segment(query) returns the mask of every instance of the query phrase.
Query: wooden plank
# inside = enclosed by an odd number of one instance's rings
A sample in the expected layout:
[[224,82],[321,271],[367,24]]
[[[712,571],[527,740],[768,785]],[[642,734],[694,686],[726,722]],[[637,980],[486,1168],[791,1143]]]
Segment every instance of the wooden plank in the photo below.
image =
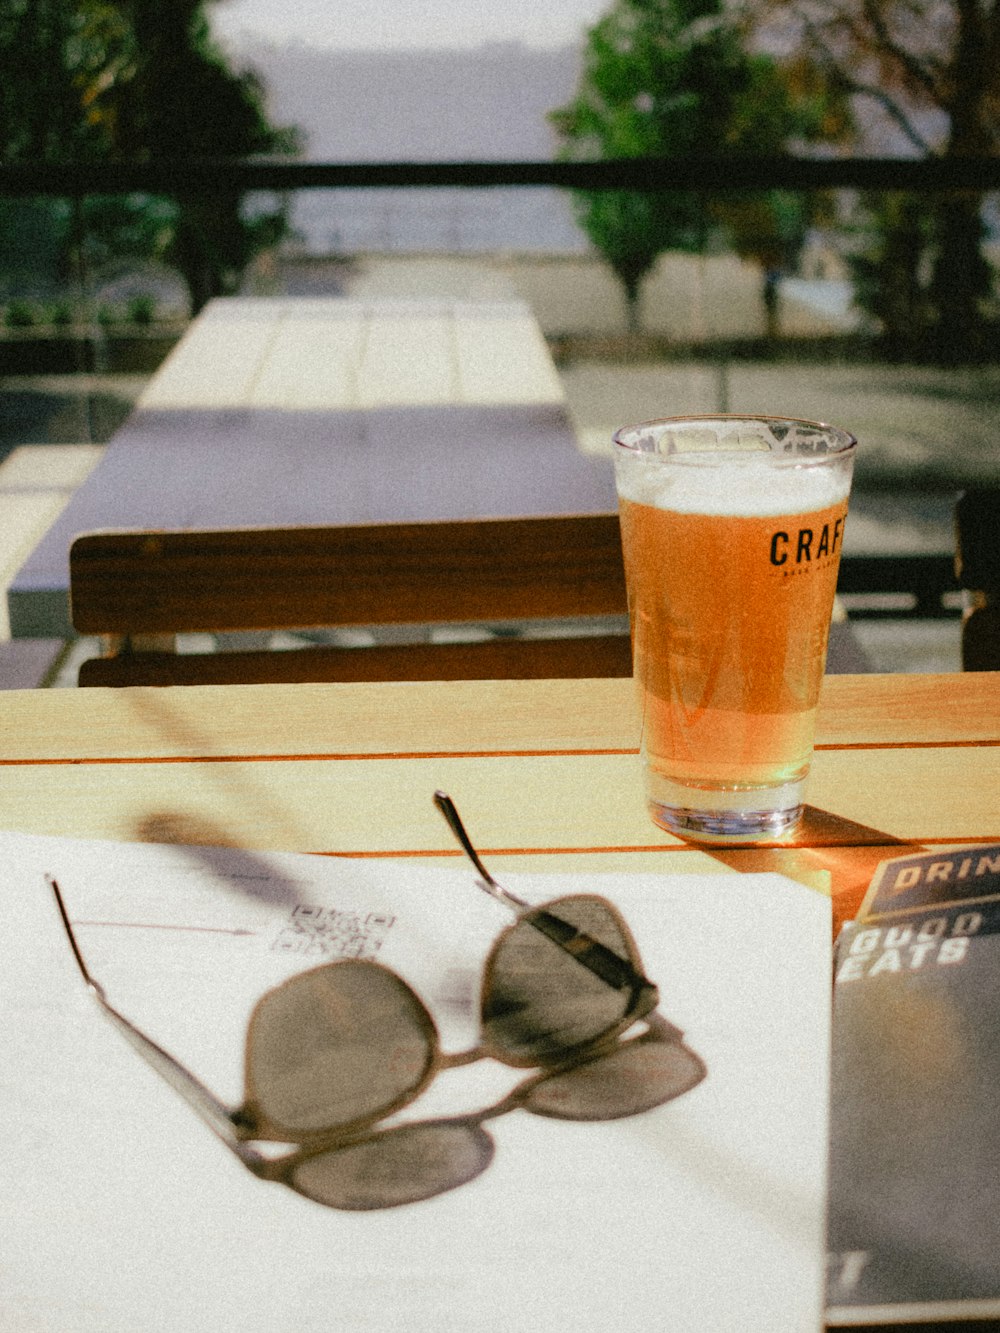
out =
[[[626,615],[627,606],[616,515],[425,526],[90,535],[77,539],[71,552],[73,622],[81,633],[135,636],[204,630],[292,628],[317,625],[525,620],[533,617]],[[320,681],[580,677],[631,674],[629,645],[614,633],[600,638],[512,639],[469,645],[430,645],[359,652],[334,649],[207,655],[126,654],[116,661],[94,660],[81,667],[80,684],[91,686],[207,684]],[[830,656],[845,653],[837,640]]]
[[[2,826],[32,832],[147,840],[168,840],[354,854],[449,854],[454,847],[430,799],[438,786],[452,792],[485,852],[534,853],[544,850],[628,852],[680,847],[680,841],[654,827],[646,812],[636,755],[568,755],[390,757],[320,763],[287,760],[247,763],[41,764],[5,768],[0,807]],[[894,838],[941,844],[1000,837],[1000,820],[994,798],[1000,778],[1000,751],[956,746],[946,751],[867,751],[861,756],[818,754],[808,800],[834,818],[856,822],[882,835],[884,847]],[[841,841],[834,832],[829,841],[834,858]]]
[[588,678],[612,676],[630,677],[632,670],[630,643],[626,633],[601,636],[568,636],[547,638],[496,638],[466,643],[419,643],[355,649],[321,648],[286,651],[234,651],[209,653],[129,652],[86,660],[79,668],[79,686],[92,687],[165,686],[317,682]]
[[987,837],[1000,842],[1000,811],[995,794],[1000,791],[1000,745],[977,747],[957,745],[856,750],[822,750],[816,754],[808,787],[809,803],[857,825],[905,840],[957,843]]
[[564,404],[565,396],[562,384],[538,325],[526,308],[507,314],[505,308],[478,308],[470,304],[455,308],[455,337],[459,394],[462,401],[473,403],[530,403]]
[[301,411],[358,408],[361,404],[359,377],[365,337],[365,323],[362,311],[355,304],[318,301],[315,309],[298,302],[281,318],[267,356],[250,390],[249,403],[259,409],[276,408]]
[[[494,637],[484,642],[411,644],[399,647],[381,646],[358,651],[302,648],[293,651],[153,652],[147,650],[91,659],[80,664],[78,684],[94,688],[154,685],[240,684],[381,681],[592,678],[632,675],[631,649],[627,634],[613,633],[597,636],[572,633],[560,638]],[[829,671],[858,671],[857,655],[848,643],[849,652],[827,666]]]
[[[333,300],[260,300],[239,298],[213,301],[193,324],[141,397],[138,409],[116,435],[101,463],[18,572],[10,594],[12,633],[65,635],[68,545],[79,532],[106,527],[203,527],[375,522],[604,511],[617,507],[610,460],[580,455],[547,349],[524,303],[356,303]],[[456,313],[470,322],[460,341],[481,336],[487,341],[470,363],[465,384],[458,363]],[[372,326],[366,352],[363,332],[349,332],[355,320]]]
[[350,527],[89,534],[76,538],[71,551],[72,613],[76,630],[85,634],[147,634],[205,630],[239,630],[361,624],[496,621],[546,617],[624,614],[627,608],[617,513],[608,515]]
[[176,691],[56,691],[43,702],[22,697],[6,701],[6,725],[0,729],[0,762],[121,758],[130,760],[159,755],[169,761],[188,756],[250,756],[457,752],[503,749],[638,747],[638,730],[630,681],[604,680],[577,683],[549,680],[534,682],[428,682],[419,684],[248,686],[236,688],[197,687]]
[[902,839],[944,847],[963,840],[1000,839],[995,795],[1000,779],[1000,677],[994,673],[931,677],[834,677],[826,680],[817,752],[807,797],[810,807],[799,846],[709,852],[683,846],[653,826],[645,813],[631,684],[627,680],[215,687],[175,690],[22,691],[4,697],[6,727],[0,731],[0,820],[5,827],[89,837],[168,840],[374,855],[456,855],[428,796],[433,787],[450,787],[494,869],[604,870],[705,868],[716,863],[744,870],[778,870],[818,887],[832,884],[837,922],[853,911],[878,859],[897,853]]
[[[59,691],[40,697],[19,696],[5,700],[6,724],[0,731],[0,762],[158,757],[303,756],[403,753],[470,753],[531,750],[638,750],[639,732],[632,682],[624,679],[581,681],[424,682],[415,684],[198,687],[176,691]],[[816,733],[819,746],[961,746],[1000,743],[1000,673],[968,673],[937,676],[866,675],[825,678]]]
[[858,676],[829,676],[824,680],[817,725],[817,742],[825,746],[963,743],[971,741],[1000,741],[1000,673],[925,674],[924,673]]
[[109,527],[223,527],[409,521],[530,514],[607,512],[617,507],[610,460],[586,458],[576,450],[566,418],[558,409],[528,406],[501,408],[459,406],[387,409],[371,413],[256,411],[205,414],[180,410],[137,413],[109,445],[101,466],[76,493],[66,511],[26,560],[13,585],[25,617],[49,596],[57,617],[43,631],[61,636],[71,631],[65,613],[70,543],[81,532]]
[[137,403],[140,408],[227,408],[244,406],[249,402],[254,384],[262,369],[282,314],[280,305],[257,301],[243,303],[220,301],[211,303],[190,326],[145,388]]
[[453,325],[450,310],[426,312],[420,305],[413,309],[389,305],[384,311],[377,308],[370,309],[364,324],[364,339],[359,375],[359,400],[362,407],[446,404],[460,401]]

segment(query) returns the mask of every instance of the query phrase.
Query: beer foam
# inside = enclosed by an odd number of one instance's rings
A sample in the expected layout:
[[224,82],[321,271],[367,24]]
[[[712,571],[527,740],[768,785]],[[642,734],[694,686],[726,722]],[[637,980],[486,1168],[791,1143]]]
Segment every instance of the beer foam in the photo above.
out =
[[700,462],[673,462],[642,458],[616,458],[616,479],[619,496],[630,501],[677,512],[724,516],[761,517],[813,512],[845,501],[850,489],[850,467],[789,462],[769,454],[749,453],[736,460],[729,454],[724,467]]

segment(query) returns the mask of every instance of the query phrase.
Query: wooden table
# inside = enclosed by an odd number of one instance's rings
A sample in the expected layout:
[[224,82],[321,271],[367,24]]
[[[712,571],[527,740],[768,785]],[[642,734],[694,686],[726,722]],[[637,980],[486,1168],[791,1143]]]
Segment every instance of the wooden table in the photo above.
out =
[[0,827],[29,832],[137,841],[174,841],[379,857],[457,855],[430,797],[438,786],[451,790],[492,869],[585,870],[777,870],[832,890],[837,921],[853,912],[878,860],[911,849],[1000,840],[1000,674],[827,677],[824,684],[806,824],[792,842],[768,848],[707,853],[656,829],[645,813],[631,687],[628,680],[434,683],[13,692],[3,697],[4,725],[0,734]]
[[355,523],[604,512],[617,508],[610,458],[586,457],[577,448],[557,373],[537,324],[524,303],[398,302],[363,303],[337,299],[226,299],[210,302],[150,382],[132,415],[108,446],[100,463],[22,566],[7,594],[13,637],[68,637],[68,546],[79,532],[104,528],[201,528]]
[[[608,1258],[608,1189],[579,1139],[564,1141],[559,1123],[523,1113],[499,1123],[497,1163],[481,1180],[494,1194],[454,1191],[436,1208],[337,1214],[255,1181],[192,1118],[190,1111],[93,1012],[58,933],[53,905],[15,866],[6,878],[9,945],[5,966],[14,1020],[4,1025],[10,1181],[0,1208],[4,1245],[3,1297],[17,1324],[51,1333],[73,1326],[127,1331],[151,1319],[169,1333],[202,1333],[235,1321],[255,1331],[316,1325],[390,1327],[438,1328],[442,1318],[480,1333],[497,1327],[488,1275],[499,1265],[518,1276],[518,1295],[549,1301],[542,1325],[521,1305],[507,1324],[518,1333],[559,1324],[554,1302],[578,1298],[573,1327],[600,1328],[589,1284],[656,1321],[663,1307],[641,1284],[664,1255],[656,1234],[696,1177],[711,1214],[693,1249],[718,1256],[728,1232],[712,1223],[725,1197],[745,1204],[738,1240],[712,1263],[708,1280],[684,1272],[694,1291],[718,1293],[719,1317],[676,1327],[806,1331],[803,1320],[747,1323],[741,1272],[757,1273],[753,1235],[789,1262],[789,1244],[803,1244],[802,1264],[820,1280],[821,1197],[782,1188],[774,1165],[809,1142],[810,1181],[825,1146],[825,1081],[797,1104],[785,1085],[752,1103],[782,1145],[770,1156],[744,1141],[732,1097],[745,1082],[743,1013],[716,1029],[710,1012],[697,1025],[710,1071],[704,1098],[663,1123],[621,1121],[622,1139],[601,1137],[614,1126],[587,1126],[589,1142],[612,1143],[637,1173],[611,1228],[624,1282],[596,1269]],[[0,827],[70,837],[187,842],[380,858],[419,857],[428,869],[465,871],[430,797],[437,786],[449,789],[495,873],[780,870],[833,892],[839,918],[852,911],[877,860],[911,848],[1000,839],[1000,674],[940,676],[840,676],[826,679],[806,828],[789,847],[709,854],[655,829],[644,812],[630,684],[627,680],[236,687],[24,692],[4,695],[0,750]],[[240,1048],[242,954],[206,978],[163,943],[166,983],[155,1037],[175,1051],[171,1030],[198,985],[213,1004],[196,1029],[234,1053]],[[719,940],[733,980],[746,975],[759,998],[754,946],[739,950],[755,913],[738,926],[717,907],[687,915],[685,948],[709,962]],[[796,1011],[794,1024],[770,1026],[805,1057],[823,1059],[823,1035]],[[826,952],[792,926],[781,941],[815,978]],[[99,978],[121,1004],[134,970],[121,960]],[[508,1165],[532,1172],[541,1202],[523,1188],[504,1194]],[[443,876],[444,891],[427,910],[448,924],[453,880]],[[124,876],[108,901],[122,909],[141,888]],[[92,921],[86,948],[97,950],[104,916]],[[779,1302],[789,1299],[787,1283],[767,1283]],[[577,1207],[567,1204],[560,1183],[568,1178]],[[664,1144],[685,1164],[679,1177]],[[829,994],[822,975],[810,995]],[[247,879],[261,878],[250,856]]]

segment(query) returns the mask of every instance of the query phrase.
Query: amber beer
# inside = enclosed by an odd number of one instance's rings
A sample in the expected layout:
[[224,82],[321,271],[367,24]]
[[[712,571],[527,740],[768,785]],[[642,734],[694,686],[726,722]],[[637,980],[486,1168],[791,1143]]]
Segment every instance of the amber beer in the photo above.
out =
[[806,423],[720,419],[653,423],[616,433],[616,466],[638,698],[651,813],[658,824],[689,836],[742,841],[778,835],[797,821],[812,750],[815,712],[823,671],[846,514],[854,441],[844,433]]

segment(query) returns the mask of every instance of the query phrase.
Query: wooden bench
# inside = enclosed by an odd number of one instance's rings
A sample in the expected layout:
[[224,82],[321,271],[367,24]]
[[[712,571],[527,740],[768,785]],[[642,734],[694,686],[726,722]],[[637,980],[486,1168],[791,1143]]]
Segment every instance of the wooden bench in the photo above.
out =
[[470,642],[421,642],[357,648],[321,646],[300,649],[177,654],[171,650],[177,633],[247,631],[317,627],[502,623],[627,616],[618,516],[614,514],[329,527],[84,534],[74,542],[70,552],[71,614],[77,632],[104,637],[110,655],[83,663],[80,685],[165,684],[614,676],[632,674],[627,624],[614,631],[545,637],[501,636]]
[[[107,655],[82,663],[80,685],[187,684],[422,679],[601,677],[631,675],[625,586],[617,514],[327,528],[95,533],[79,537],[71,549],[72,618],[78,632],[103,638]],[[480,641],[395,643],[359,648],[325,646],[188,653],[175,652],[177,634],[261,631],[338,626],[493,626]],[[856,673],[870,669],[848,623],[832,624],[827,670]],[[602,617],[596,632],[579,622]]]

